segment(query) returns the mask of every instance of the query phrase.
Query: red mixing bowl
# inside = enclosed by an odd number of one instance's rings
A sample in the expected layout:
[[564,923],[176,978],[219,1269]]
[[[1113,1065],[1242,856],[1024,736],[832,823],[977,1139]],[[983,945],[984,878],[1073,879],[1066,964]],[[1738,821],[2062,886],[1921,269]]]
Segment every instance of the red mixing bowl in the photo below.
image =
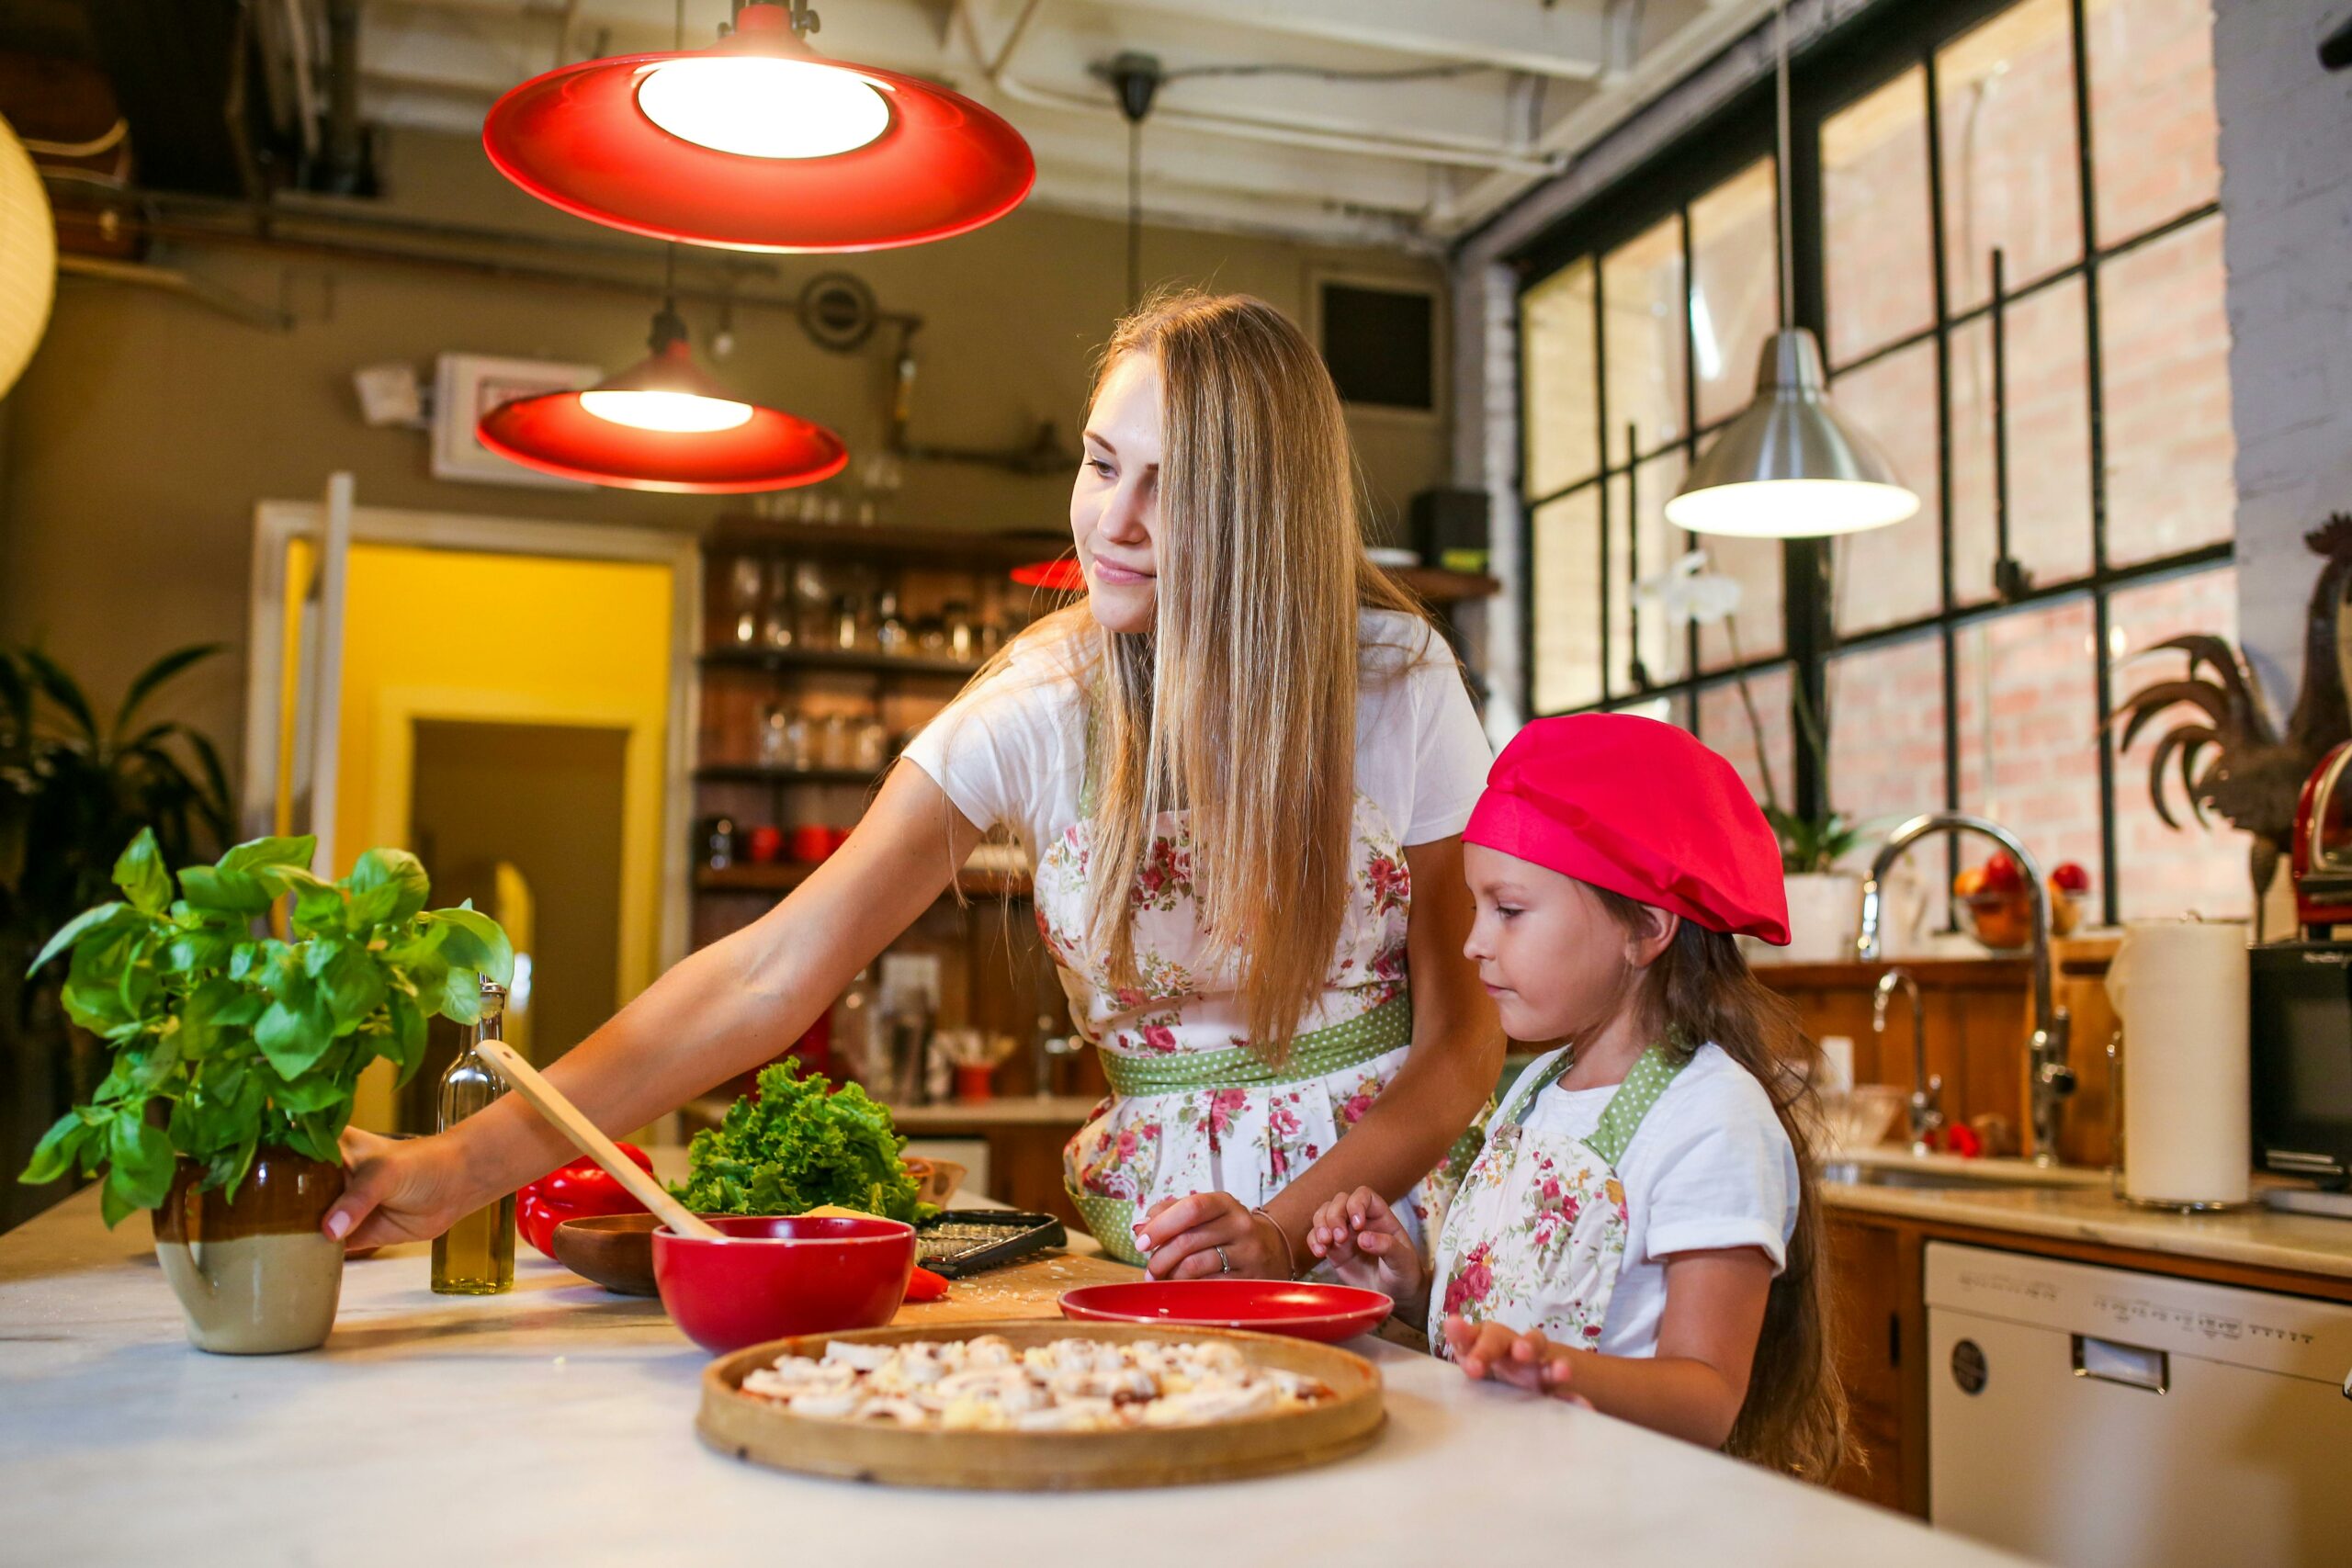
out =
[[657,1227],[652,1235],[653,1269],[659,1293],[673,1323],[695,1343],[716,1355],[775,1338],[883,1325],[893,1317],[902,1302],[917,1254],[915,1230],[904,1223],[876,1217],[713,1216],[708,1221],[724,1234],[718,1240],[696,1239]]

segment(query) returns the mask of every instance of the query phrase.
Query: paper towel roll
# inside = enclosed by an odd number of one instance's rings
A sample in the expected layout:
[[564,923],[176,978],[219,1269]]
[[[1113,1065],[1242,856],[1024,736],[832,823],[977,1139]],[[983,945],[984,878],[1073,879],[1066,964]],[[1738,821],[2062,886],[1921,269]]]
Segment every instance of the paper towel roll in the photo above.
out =
[[2249,971],[2246,925],[2229,921],[2148,920],[2130,922],[2105,984],[2123,1026],[2124,1194],[2136,1201],[2163,1203],[2238,1203],[2248,1200],[2250,1168]]

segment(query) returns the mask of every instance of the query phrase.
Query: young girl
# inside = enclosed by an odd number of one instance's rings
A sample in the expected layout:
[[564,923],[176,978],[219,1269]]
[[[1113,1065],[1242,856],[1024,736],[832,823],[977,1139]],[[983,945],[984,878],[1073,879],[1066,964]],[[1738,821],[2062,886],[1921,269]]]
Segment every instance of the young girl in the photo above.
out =
[[1790,1066],[1811,1050],[1790,1008],[1750,976],[1733,934],[1789,941],[1776,839],[1732,767],[1680,729],[1633,715],[1593,715],[1543,721],[1523,729],[1498,759],[1464,834],[1464,866],[1477,910],[1467,946],[1512,1038],[1569,1042],[1529,1066],[1505,1099],[1426,1267],[1388,1205],[1364,1188],[1321,1205],[1307,1243],[1347,1280],[1384,1291],[1428,1321],[1430,1345],[1469,1374],[1576,1400],[1640,1424],[1819,1480],[1841,1455],[1844,1398],[1826,1348],[1826,1281],[1812,1147],[1796,1107],[1805,1080]]

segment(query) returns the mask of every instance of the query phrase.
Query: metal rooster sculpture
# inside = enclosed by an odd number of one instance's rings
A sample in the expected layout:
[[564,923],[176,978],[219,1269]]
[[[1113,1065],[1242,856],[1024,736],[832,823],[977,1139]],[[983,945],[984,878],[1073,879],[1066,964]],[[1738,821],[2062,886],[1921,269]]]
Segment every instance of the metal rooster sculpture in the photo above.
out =
[[2160,736],[2151,760],[2148,781],[2154,810],[2168,827],[2179,829],[2165,798],[2166,768],[2177,758],[2181,791],[2200,824],[2209,808],[2253,836],[2249,867],[2258,905],[2292,839],[2299,794],[2304,782],[2333,745],[2352,736],[2352,719],[2338,646],[2338,620],[2352,578],[2352,516],[2338,513],[2305,537],[2306,546],[2325,562],[2309,603],[2301,689],[2282,736],[2276,731],[2238,652],[2218,636],[2192,635],[2172,638],[2146,650],[2177,649],[2189,656],[2186,678],[2157,682],[2132,695],[2112,716],[2126,721],[2120,745],[2126,749],[2153,717],[2185,703],[2201,709],[2208,722],[2179,724]]

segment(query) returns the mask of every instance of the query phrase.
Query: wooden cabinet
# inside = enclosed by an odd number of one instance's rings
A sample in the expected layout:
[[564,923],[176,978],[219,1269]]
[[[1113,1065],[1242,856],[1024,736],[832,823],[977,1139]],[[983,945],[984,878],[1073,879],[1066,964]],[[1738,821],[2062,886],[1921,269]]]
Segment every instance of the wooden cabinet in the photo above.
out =
[[1907,1432],[1924,1430],[1924,1381],[1908,1376],[1925,1341],[1924,1313],[1920,1297],[1920,1243],[1915,1232],[1833,1213],[1826,1227],[1832,1289],[1832,1357],[1845,1387],[1849,1405],[1849,1454],[1831,1485],[1853,1496],[1925,1517],[1926,1502],[1924,1444],[1905,1439]]

